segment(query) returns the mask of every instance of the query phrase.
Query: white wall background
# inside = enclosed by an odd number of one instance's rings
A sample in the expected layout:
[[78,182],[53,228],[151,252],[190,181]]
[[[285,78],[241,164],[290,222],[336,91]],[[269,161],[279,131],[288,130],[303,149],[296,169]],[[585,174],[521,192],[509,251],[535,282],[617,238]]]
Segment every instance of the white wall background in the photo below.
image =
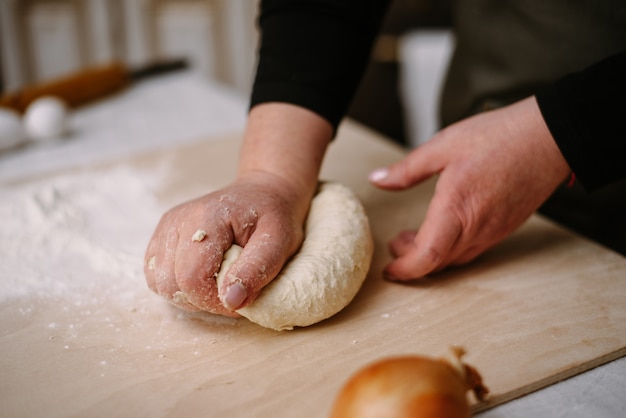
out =
[[119,60],[134,68],[158,59],[186,57],[195,71],[232,87],[243,95],[247,93],[251,84],[257,39],[255,20],[258,4],[257,0],[0,0],[0,32],[1,72],[5,90],[11,91],[23,85],[49,79],[90,66]]
[[455,41],[452,31],[444,29],[414,30],[402,36],[399,43],[400,77],[400,89],[405,109],[406,130],[410,147],[414,147],[424,143],[438,130],[440,125],[439,110],[439,100],[450,58],[454,48]]

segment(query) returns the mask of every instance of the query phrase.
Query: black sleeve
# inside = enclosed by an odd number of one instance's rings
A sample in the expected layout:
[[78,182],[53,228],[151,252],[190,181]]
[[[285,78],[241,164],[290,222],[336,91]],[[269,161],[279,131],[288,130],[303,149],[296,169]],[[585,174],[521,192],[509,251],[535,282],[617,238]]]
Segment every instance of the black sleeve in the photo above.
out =
[[579,73],[571,74],[563,78],[536,95],[540,109],[550,131],[571,168],[586,189],[593,190],[626,177],[626,51],[619,54],[611,56]]
[[250,108],[262,102],[285,102],[298,105],[313,111],[325,118],[336,128],[345,114],[363,74],[368,61],[371,48],[387,8],[388,0],[264,0],[261,5],[259,24],[261,39],[256,75],[251,96]]

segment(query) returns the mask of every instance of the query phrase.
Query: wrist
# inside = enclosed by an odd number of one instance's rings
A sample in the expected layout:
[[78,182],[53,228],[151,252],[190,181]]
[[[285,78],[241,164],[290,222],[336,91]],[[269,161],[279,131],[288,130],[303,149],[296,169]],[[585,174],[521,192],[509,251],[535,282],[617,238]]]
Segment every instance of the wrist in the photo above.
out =
[[327,147],[333,135],[332,125],[320,116],[306,109],[286,103],[266,103],[256,106],[250,111],[239,162],[237,178],[249,178],[263,173],[281,180],[285,187],[305,198],[310,198],[315,190],[322,161]]
[[533,96],[518,102],[519,115],[518,122],[518,129],[526,131],[525,137],[530,141],[536,158],[543,160],[541,165],[545,171],[546,177],[553,178],[556,185],[568,180],[572,177],[572,172],[550,131],[541,113],[535,97]]

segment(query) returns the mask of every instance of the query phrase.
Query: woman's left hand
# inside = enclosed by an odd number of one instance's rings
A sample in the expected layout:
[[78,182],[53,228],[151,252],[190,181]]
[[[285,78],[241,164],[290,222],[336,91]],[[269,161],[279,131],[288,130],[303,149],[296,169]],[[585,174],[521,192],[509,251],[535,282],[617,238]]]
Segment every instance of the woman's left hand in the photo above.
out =
[[418,278],[451,265],[467,263],[502,240],[525,221],[569,175],[570,170],[543,120],[534,96],[507,107],[473,116],[443,129],[428,142],[414,150],[403,160],[389,167],[376,170],[370,175],[370,180],[378,187],[389,190],[402,190],[417,184],[434,175],[439,175],[434,194],[421,227],[417,230],[401,232],[388,243],[394,258],[385,268],[384,275],[391,280],[408,280]]

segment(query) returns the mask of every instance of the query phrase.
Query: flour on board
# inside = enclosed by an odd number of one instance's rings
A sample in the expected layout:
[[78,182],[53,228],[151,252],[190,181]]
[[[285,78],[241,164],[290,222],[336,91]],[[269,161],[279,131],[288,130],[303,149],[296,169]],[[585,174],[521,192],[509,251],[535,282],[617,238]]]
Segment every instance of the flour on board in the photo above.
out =
[[157,179],[139,171],[121,167],[106,171],[105,175],[88,172],[56,177],[46,180],[15,186],[0,186],[0,253],[4,255],[0,267],[0,301],[26,296],[46,298],[57,297],[84,299],[90,295],[115,294],[117,299],[134,292],[146,292],[142,269],[143,253],[154,227],[164,210],[157,203],[151,188]]

